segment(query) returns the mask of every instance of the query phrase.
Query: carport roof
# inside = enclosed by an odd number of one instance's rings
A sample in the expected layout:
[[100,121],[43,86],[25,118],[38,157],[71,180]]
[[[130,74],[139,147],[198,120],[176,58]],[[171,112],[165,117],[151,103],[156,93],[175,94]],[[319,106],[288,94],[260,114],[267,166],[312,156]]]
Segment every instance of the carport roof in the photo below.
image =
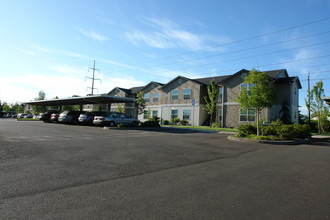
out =
[[114,96],[110,96],[106,94],[101,94],[97,95],[85,96],[77,97],[73,97],[62,99],[43,100],[39,100],[35,101],[25,102],[25,104],[41,106],[47,106],[66,105],[73,105],[94,104],[98,104],[119,103],[125,103],[134,102],[135,98],[120,97]]
[[329,105],[330,105],[330,97],[328,97],[330,96],[326,97],[321,98]]

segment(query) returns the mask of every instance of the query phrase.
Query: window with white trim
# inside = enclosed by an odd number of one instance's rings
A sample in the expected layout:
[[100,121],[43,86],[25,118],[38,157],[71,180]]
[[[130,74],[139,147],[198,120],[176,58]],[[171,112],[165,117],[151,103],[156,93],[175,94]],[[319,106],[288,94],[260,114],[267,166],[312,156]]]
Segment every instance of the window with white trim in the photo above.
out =
[[178,110],[176,110],[172,109],[171,112],[171,118],[173,119],[174,118],[178,118]]
[[187,109],[188,110],[183,110],[183,118],[181,119],[186,120],[190,120],[191,112],[191,110]]
[[223,113],[222,109],[219,109],[219,118],[218,116],[220,123],[222,120],[222,113]]
[[219,89],[219,101],[222,102],[223,96],[223,86],[220,86]]
[[256,113],[255,109],[249,108],[251,109],[247,109],[241,108],[240,111],[240,121],[254,122],[256,118]]
[[152,113],[152,118],[154,118],[158,117],[158,110],[153,110]]
[[251,88],[256,86],[254,85],[256,84],[244,84],[244,83],[240,85],[241,93],[244,89],[245,90],[247,91],[250,96],[251,94]]
[[172,90],[172,95],[171,96],[172,100],[178,100],[179,94],[179,90],[175,89],[177,90]]
[[184,99],[191,99],[191,91],[193,90],[189,89],[184,89],[183,91],[184,95],[183,93],[184,97]]
[[153,93],[153,102],[158,102],[159,100],[159,93]]
[[149,99],[150,97],[149,93],[145,93],[144,96],[144,98],[145,102],[149,102],[151,100]]

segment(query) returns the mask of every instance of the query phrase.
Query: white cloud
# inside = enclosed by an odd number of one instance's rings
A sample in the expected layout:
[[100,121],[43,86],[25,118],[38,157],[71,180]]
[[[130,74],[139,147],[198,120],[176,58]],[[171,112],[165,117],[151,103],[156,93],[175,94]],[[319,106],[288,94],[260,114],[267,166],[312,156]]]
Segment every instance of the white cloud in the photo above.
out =
[[217,38],[211,37],[195,34],[184,29],[180,28],[178,24],[168,19],[160,19],[148,18],[142,22],[153,29],[148,31],[135,29],[126,33],[126,38],[136,46],[146,46],[163,49],[176,48],[180,48],[192,50],[198,50],[207,47],[208,41],[218,41],[227,42],[230,40],[227,38]]
[[93,31],[87,31],[82,29],[78,29],[79,32],[84,35],[88,37],[98,41],[101,42],[108,40],[109,39],[105,36],[101,34],[97,33]]

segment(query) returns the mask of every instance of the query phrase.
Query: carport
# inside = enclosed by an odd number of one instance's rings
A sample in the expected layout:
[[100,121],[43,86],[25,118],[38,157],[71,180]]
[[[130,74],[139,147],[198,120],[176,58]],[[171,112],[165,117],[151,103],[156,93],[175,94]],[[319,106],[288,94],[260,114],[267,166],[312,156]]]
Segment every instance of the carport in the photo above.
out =
[[324,97],[322,98],[329,106],[330,104],[330,97]]
[[98,94],[100,95],[83,96],[66,98],[64,99],[41,100],[26,102],[24,103],[28,105],[41,106],[60,106],[60,110],[62,110],[62,106],[65,105],[79,105],[81,112],[83,109],[83,105],[88,104],[107,104],[108,106],[109,111],[111,107],[111,103],[131,103],[135,102],[135,98],[120,97],[116,96],[111,96],[104,94]]

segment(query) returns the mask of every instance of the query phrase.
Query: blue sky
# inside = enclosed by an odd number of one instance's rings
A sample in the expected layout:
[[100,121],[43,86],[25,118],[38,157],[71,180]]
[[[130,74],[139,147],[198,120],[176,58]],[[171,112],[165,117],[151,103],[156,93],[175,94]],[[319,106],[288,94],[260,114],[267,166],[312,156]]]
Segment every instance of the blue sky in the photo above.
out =
[[232,74],[242,69],[258,68],[260,71],[286,68],[290,76],[299,76],[303,87],[300,91],[300,102],[302,112],[306,113],[304,100],[307,88],[307,72],[311,73],[312,87],[319,79],[323,79],[326,95],[330,97],[330,0],[257,1],[187,0],[139,0],[115,1],[59,0],[55,1],[43,0],[19,0],[13,1],[1,0],[0,17],[0,55],[1,59],[0,80],[0,100],[8,102],[22,102],[34,99],[40,90],[45,91],[47,100],[57,96],[62,98],[74,95],[85,95],[90,92],[91,81],[84,78],[93,74],[88,70],[96,59],[96,68],[101,71],[95,74],[101,81],[95,81],[96,93],[105,93],[117,86],[127,88],[144,85],[152,81],[165,83],[179,75],[191,78],[207,77]]

